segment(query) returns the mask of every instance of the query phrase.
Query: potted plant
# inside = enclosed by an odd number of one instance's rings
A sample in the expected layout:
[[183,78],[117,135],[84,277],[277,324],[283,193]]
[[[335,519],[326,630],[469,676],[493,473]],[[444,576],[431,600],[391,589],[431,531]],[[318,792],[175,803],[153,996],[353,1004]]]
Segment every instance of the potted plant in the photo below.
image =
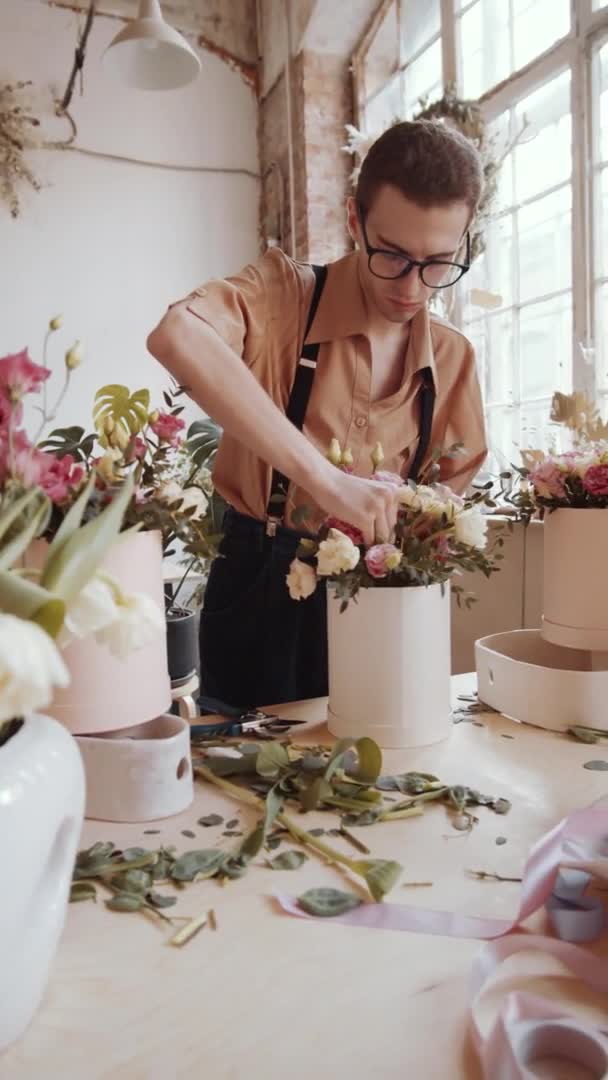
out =
[[[192,442],[183,438],[185,426],[179,401],[183,391],[174,383],[164,394],[164,409],[151,409],[148,389],[131,390],[119,384],[102,387],[95,396],[93,408],[95,431],[87,435],[81,426],[53,430],[43,445],[61,458],[71,454],[86,473],[96,470],[96,509],[102,506],[109,490],[127,476],[133,477],[134,493],[125,515],[125,527],[139,526],[120,553],[121,565],[111,568],[119,581],[130,579],[134,573],[141,575],[136,586],[152,595],[156,604],[164,603],[167,635],[165,659],[140,654],[135,662],[141,670],[128,672],[132,692],[148,693],[151,702],[145,708],[140,701],[139,715],[147,711],[148,719],[169,706],[169,678],[174,686],[189,679],[198,664],[197,612],[178,604],[178,598],[190,573],[210,560],[216,552],[215,525],[211,510],[215,505],[210,473],[206,464],[213,452],[213,445],[201,445],[201,432],[194,426]],[[163,585],[163,561],[179,551],[187,566],[177,591]],[[129,726],[132,721],[128,708],[128,688],[125,684],[112,706],[114,727]],[[87,730],[100,730],[101,717],[90,715]],[[108,686],[116,685],[116,677],[108,676]],[[52,527],[46,535],[52,538]]]
[[[487,576],[499,566],[485,549],[487,524],[479,503],[490,500],[487,486],[465,500],[440,483],[414,484],[378,468],[383,456],[379,444],[372,455],[375,479],[399,486],[399,508],[394,536],[387,542],[366,547],[360,532],[345,522],[327,519],[316,538],[303,540],[286,581],[293,599],[303,601],[323,582],[328,585],[328,653],[329,687],[328,727],[334,735],[372,736],[382,747],[411,747],[430,744],[446,737],[450,729],[450,581],[460,570],[477,570]],[[333,442],[328,456],[337,465],[348,468],[349,455]],[[472,602],[459,585],[454,585],[459,601]]]
[[[160,631],[143,598],[124,593],[99,570],[108,551],[117,542],[125,513],[133,495],[133,478],[112,490],[98,514],[90,515],[96,473],[87,480],[71,456],[60,458],[31,444],[22,426],[24,398],[43,387],[51,371],[34,363],[25,351],[0,358],[0,857],[11,872],[5,875],[0,913],[0,1050],[24,1031],[42,995],[63,924],[84,806],[84,774],[78,747],[65,728],[44,713],[57,690],[68,685],[69,673],[61,651],[72,636],[94,633],[112,649],[129,647]],[[23,566],[23,556],[48,527],[55,510],[67,501],[71,503],[35,568]],[[70,349],[66,355],[67,383],[76,353]]]

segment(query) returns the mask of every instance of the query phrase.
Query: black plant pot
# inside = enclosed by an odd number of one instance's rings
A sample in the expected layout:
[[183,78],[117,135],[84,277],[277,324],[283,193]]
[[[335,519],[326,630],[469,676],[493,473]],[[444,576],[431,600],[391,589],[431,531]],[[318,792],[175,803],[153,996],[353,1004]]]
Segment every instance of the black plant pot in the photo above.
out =
[[198,653],[198,621],[196,613],[187,608],[171,607],[166,610],[167,643],[169,675],[173,685],[188,681],[197,670],[199,658]]

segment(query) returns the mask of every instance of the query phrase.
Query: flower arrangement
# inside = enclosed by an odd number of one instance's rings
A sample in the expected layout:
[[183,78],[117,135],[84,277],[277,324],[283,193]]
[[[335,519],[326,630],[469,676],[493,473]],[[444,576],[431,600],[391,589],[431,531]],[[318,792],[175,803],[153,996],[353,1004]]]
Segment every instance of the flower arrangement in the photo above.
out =
[[[394,535],[388,541],[366,546],[361,533],[349,523],[330,518],[325,521],[316,538],[302,540],[287,576],[287,584],[292,600],[302,600],[313,594],[321,578],[328,581],[345,607],[361,588],[426,586],[437,583],[443,584],[456,573],[479,570],[487,577],[496,569],[502,553],[487,553],[487,517],[482,513],[481,504],[490,500],[488,485],[474,493],[470,499],[460,497],[443,484],[435,482],[416,484],[379,468],[383,459],[382,447],[378,443],[372,452],[373,480],[397,486],[399,507]],[[337,467],[349,470],[351,458],[348,449],[342,452],[336,440],[332,440],[328,456]],[[452,585],[458,600],[470,605],[474,598],[457,585]],[[496,543],[500,548],[504,540],[499,536]]]
[[[59,650],[73,638],[93,634],[121,658],[164,629],[163,618],[149,598],[139,594],[127,595],[99,569],[109,548],[118,541],[126,512],[133,501],[135,482],[131,475],[104,492],[103,506],[96,505],[100,476],[95,466],[88,471],[70,452],[60,456],[37,445],[37,438],[31,442],[22,426],[24,398],[42,392],[43,425],[50,417],[45,386],[52,371],[45,365],[36,364],[26,350],[0,358],[0,744],[10,735],[14,721],[49,704],[55,687],[67,686],[69,675]],[[24,557],[35,539],[44,536],[51,538],[40,566],[24,565]],[[65,353],[65,380],[61,399],[82,356],[79,343]],[[51,320],[45,342],[45,358],[50,335],[61,327],[61,319]]]
[[594,443],[582,443],[575,449],[559,454],[545,453],[541,451],[526,451],[527,470],[522,470],[526,480],[520,502],[539,510],[552,510],[560,508],[608,508],[608,441]]

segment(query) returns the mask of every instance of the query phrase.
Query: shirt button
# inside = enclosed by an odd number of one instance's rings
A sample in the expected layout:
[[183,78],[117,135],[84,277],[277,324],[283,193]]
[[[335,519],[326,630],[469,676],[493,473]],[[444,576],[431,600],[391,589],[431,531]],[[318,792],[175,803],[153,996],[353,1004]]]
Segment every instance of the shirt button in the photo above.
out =
[[367,423],[367,419],[363,416],[359,416],[355,419],[355,423],[356,427],[361,428],[365,427]]

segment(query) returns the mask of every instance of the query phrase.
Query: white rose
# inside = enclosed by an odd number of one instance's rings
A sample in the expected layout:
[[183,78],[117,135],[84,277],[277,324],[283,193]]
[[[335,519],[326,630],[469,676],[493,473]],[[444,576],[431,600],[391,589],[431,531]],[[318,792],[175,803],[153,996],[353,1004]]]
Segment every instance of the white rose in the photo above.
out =
[[421,501],[417,493],[417,489],[408,483],[407,483],[398,489],[398,503],[414,510],[419,510],[421,507]]
[[199,487],[193,486],[183,489],[183,497],[180,509],[183,511],[192,508],[196,509],[190,520],[200,520],[205,516],[208,506],[208,500],[205,494]]
[[454,534],[457,541],[468,546],[480,549],[485,548],[487,540],[486,534],[488,526],[487,517],[481,513],[478,507],[474,506],[457,514],[454,523]]
[[117,610],[113,591],[110,585],[99,577],[95,575],[84,587],[66,613],[64,624],[59,639],[62,646],[74,638],[82,639],[90,634],[96,633],[115,620],[117,616]]
[[360,552],[351,539],[339,530],[331,528],[327,539],[321,542],[317,554],[317,570],[320,575],[326,576],[354,569],[360,559]]
[[145,646],[160,632],[166,631],[164,616],[152,599],[147,594],[139,593],[124,596],[117,592],[115,618],[96,633],[96,641],[107,646],[112,655],[120,659],[125,659],[129,653]]
[[169,480],[160,485],[154,492],[157,499],[168,505],[178,502],[181,504],[184,496],[184,490],[176,480]]
[[286,580],[289,591],[290,597],[295,600],[307,599],[315,591],[317,583],[317,578],[313,567],[296,558],[292,561]]
[[66,687],[69,682],[69,674],[55,643],[47,633],[37,624],[3,612],[0,616],[0,721],[20,718],[47,706],[52,700],[54,687]]

